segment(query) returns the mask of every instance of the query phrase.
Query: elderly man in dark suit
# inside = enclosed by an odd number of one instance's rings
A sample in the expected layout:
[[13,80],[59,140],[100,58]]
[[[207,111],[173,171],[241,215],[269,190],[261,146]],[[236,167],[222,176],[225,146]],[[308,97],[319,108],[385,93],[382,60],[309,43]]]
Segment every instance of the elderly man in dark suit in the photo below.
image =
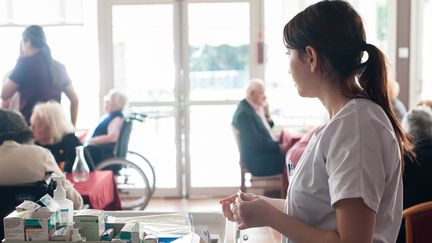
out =
[[273,127],[274,125],[268,113],[263,115],[265,103],[265,89],[263,81],[259,79],[252,79],[247,89],[247,96],[239,104],[233,116],[232,125],[239,130],[240,145],[241,155],[243,163],[253,176],[268,176],[282,173],[285,167],[285,154],[288,148],[288,144],[281,144],[273,139],[267,127]]

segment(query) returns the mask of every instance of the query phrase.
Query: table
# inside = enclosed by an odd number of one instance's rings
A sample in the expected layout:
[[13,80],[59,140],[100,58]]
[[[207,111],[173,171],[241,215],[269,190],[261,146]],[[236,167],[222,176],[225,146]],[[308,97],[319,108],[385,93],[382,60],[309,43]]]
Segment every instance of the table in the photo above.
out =
[[88,180],[84,182],[75,183],[72,178],[72,174],[67,172],[66,177],[74,186],[74,187],[82,196],[84,203],[89,205],[90,208],[97,209],[101,209],[110,211],[113,210],[121,210],[121,203],[120,198],[112,171],[106,170],[102,171],[95,171],[91,172]]
[[[236,230],[234,223],[229,221],[225,219],[221,212],[190,212],[192,216],[194,226],[203,226],[208,227],[210,233],[214,234],[218,234],[220,239],[219,243],[248,243],[241,240],[239,241],[235,240]],[[167,212],[155,212],[149,213],[141,211],[112,211],[110,212],[106,212],[107,215],[118,217],[132,217],[150,215],[159,214],[163,214]],[[0,243],[28,243],[28,241],[18,241],[4,240]],[[108,241],[86,241],[89,243],[105,243]],[[54,241],[38,241],[38,243],[51,243]],[[64,241],[66,243],[70,243],[72,242]]]
[[[237,230],[234,223],[225,219],[221,211],[210,211],[208,212],[189,212],[192,216],[194,226],[203,226],[208,227],[210,233],[214,234],[218,234],[220,238],[220,243],[247,243],[247,241],[239,240],[235,240],[236,236]],[[170,213],[177,213],[175,212],[155,212],[133,211],[112,211],[105,214],[117,217],[132,217],[163,214]],[[102,242],[94,242],[97,243],[104,243]],[[45,243],[44,241],[39,243]]]

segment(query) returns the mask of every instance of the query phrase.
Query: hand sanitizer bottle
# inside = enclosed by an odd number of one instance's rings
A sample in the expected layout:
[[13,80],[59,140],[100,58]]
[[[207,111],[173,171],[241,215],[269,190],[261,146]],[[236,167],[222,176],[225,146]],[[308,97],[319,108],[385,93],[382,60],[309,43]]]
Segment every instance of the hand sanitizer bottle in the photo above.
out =
[[54,191],[54,199],[60,206],[60,225],[65,225],[72,224],[74,211],[73,210],[73,202],[70,200],[66,198],[66,192],[63,186],[63,184],[65,180],[65,176],[63,175],[53,175],[53,180],[57,182],[57,186],[55,190]]
[[74,242],[78,242],[82,241],[82,238],[79,232],[79,229],[77,228],[73,228],[72,234],[71,237],[71,241]]

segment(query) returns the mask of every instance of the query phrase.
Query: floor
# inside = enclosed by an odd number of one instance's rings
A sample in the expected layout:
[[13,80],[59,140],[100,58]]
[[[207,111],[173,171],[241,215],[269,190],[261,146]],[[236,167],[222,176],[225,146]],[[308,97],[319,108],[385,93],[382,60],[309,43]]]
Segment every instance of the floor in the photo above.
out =
[[[144,211],[153,212],[171,212],[186,211],[193,212],[216,211],[220,211],[219,199],[166,199],[152,198],[149,204]],[[267,228],[257,228],[245,230],[242,234],[247,234],[248,238],[245,242],[250,243],[280,243],[280,234],[276,231],[270,228],[266,227]]]

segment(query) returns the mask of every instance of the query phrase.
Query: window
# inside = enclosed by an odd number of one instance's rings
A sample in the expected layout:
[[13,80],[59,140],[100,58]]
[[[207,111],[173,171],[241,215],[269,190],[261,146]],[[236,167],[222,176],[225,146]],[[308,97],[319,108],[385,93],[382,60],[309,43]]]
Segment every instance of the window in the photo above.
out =
[[431,47],[432,39],[432,33],[430,23],[432,23],[432,0],[423,0],[423,6],[420,11],[421,20],[420,27],[419,37],[420,47],[419,51],[420,69],[420,79],[422,83],[421,94],[421,99],[432,99],[432,70],[430,67],[432,66],[432,62],[430,58],[432,54],[432,45]]
[[[59,1],[55,0],[33,1],[16,0],[12,1],[0,0],[0,14],[7,5],[6,16],[12,16],[6,23],[0,21],[0,36],[2,36],[2,43],[0,46],[0,52],[2,56],[0,59],[0,77],[3,78],[10,71],[14,68],[19,54],[21,35],[26,26],[32,24],[42,25],[46,34],[48,45],[50,46],[53,58],[64,64],[76,91],[80,99],[80,103],[77,128],[86,128],[94,126],[97,122],[99,118],[99,106],[98,101],[99,77],[98,55],[96,23],[96,0],[88,1],[68,0]],[[67,98],[63,97],[62,102],[68,111],[68,103]],[[61,11],[64,7],[68,11]],[[69,24],[73,22],[78,24]]]
[[0,0],[0,21],[0,25],[6,25],[10,26],[14,25],[23,26],[35,24],[35,22],[40,25],[81,25],[83,21],[83,1],[79,0],[37,0],[33,1],[23,0]]
[[[313,0],[302,1],[269,0],[265,2],[265,24],[266,62],[265,79],[267,90],[267,94],[271,111],[274,115],[275,123],[286,125],[295,129],[299,129],[316,126],[322,124],[327,118],[327,113],[323,107],[317,99],[302,98],[298,95],[292,79],[288,72],[289,64],[289,58],[285,55],[286,49],[283,44],[283,37],[282,33],[284,25],[297,13],[311,4],[318,2]],[[385,54],[391,57],[392,55],[389,41],[388,26],[394,24],[389,17],[389,8],[386,0],[351,0],[350,2],[361,16],[366,30],[367,42],[375,45],[381,49]]]

